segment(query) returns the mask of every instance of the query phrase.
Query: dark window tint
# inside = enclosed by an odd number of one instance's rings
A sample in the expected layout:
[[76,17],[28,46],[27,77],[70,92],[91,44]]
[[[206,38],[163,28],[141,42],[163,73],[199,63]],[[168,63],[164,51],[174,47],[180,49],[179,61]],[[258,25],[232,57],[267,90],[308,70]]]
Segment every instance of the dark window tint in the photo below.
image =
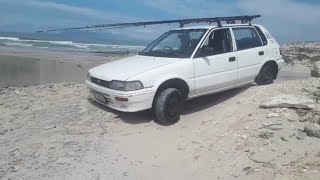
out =
[[214,30],[209,36],[204,43],[204,44],[201,50],[201,56],[207,56],[220,54],[227,53],[233,51],[232,44],[231,36],[230,31],[229,29],[217,29],[219,30]]
[[264,34],[261,29],[257,26],[255,26],[256,29],[258,33],[261,38],[263,45],[267,45],[268,43],[266,36]]
[[233,30],[236,41],[237,47],[238,50],[242,50],[262,46],[262,44],[261,40],[256,31],[254,28],[234,28]]

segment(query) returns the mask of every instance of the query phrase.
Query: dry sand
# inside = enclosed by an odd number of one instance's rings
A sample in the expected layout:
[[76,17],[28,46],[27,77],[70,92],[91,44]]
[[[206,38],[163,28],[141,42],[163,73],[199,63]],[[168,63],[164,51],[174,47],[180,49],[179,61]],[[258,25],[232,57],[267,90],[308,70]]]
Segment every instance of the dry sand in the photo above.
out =
[[[292,122],[287,119],[286,114],[293,113],[290,109],[267,110],[258,108],[260,104],[271,97],[281,93],[288,94],[303,94],[307,96],[312,96],[312,92],[320,85],[320,78],[300,81],[291,81],[265,86],[250,86],[196,99],[186,103],[186,107],[180,122],[170,127],[161,126],[153,121],[153,117],[149,111],[137,113],[120,113],[101,106],[88,99],[88,92],[84,84],[64,83],[22,88],[10,88],[2,89],[0,93],[0,120],[1,124],[0,147],[0,178],[5,179],[180,179],[316,179],[320,176],[320,139],[307,137],[303,140],[299,140],[295,137],[299,129],[303,129],[304,123],[297,121]],[[258,129],[267,123],[273,123],[279,121],[284,124],[283,129],[277,131]],[[279,117],[267,118],[267,114],[273,112],[282,112]],[[270,137],[260,137],[260,133],[273,133]],[[288,142],[282,140],[283,135],[288,137]]]

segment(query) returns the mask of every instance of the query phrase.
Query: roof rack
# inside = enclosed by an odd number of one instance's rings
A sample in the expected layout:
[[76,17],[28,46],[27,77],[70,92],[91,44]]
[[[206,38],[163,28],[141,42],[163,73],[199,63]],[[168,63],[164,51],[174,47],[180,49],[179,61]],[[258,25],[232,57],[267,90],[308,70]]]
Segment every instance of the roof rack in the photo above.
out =
[[89,29],[98,30],[105,30],[110,29],[123,28],[141,26],[145,26],[163,24],[174,24],[178,23],[180,28],[185,27],[183,26],[187,24],[198,23],[217,23],[220,28],[222,26],[222,22],[226,22],[228,24],[235,24],[236,21],[240,21],[242,24],[249,23],[251,26],[251,21],[254,19],[261,17],[260,15],[254,15],[252,16],[241,16],[223,17],[203,18],[187,19],[173,20],[157,21],[139,22],[127,23],[107,24],[94,25],[90,26],[74,27],[69,28],[57,29],[41,31],[37,31],[38,33],[45,32],[63,31],[72,30],[91,30]]

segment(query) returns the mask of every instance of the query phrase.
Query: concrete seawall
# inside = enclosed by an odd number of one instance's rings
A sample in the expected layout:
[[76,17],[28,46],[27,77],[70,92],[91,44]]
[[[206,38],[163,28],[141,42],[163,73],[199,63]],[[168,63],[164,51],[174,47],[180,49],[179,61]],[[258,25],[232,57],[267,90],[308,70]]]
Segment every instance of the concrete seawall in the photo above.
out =
[[0,87],[20,87],[24,86],[37,85],[47,83],[70,82],[83,82],[86,78],[87,71],[98,64],[92,63],[88,62],[84,63],[78,62],[69,62],[57,60],[45,60],[34,58],[16,56],[6,55],[0,55]]

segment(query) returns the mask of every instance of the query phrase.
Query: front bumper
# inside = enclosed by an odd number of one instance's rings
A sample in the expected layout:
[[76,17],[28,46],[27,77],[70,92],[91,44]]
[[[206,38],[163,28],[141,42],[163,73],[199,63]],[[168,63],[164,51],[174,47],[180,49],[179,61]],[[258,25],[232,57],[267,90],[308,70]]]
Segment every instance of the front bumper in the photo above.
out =
[[[152,107],[153,99],[155,95],[156,91],[157,90],[153,88],[149,88],[136,91],[126,92],[115,90],[109,89],[95,84],[87,80],[85,82],[90,92],[90,97],[97,102],[103,105],[116,110],[124,112],[136,112],[144,110],[149,109]],[[103,102],[97,99],[94,95],[95,91],[96,92],[104,96],[107,102]],[[116,100],[116,96],[118,98],[125,98],[129,100],[125,102]]]

